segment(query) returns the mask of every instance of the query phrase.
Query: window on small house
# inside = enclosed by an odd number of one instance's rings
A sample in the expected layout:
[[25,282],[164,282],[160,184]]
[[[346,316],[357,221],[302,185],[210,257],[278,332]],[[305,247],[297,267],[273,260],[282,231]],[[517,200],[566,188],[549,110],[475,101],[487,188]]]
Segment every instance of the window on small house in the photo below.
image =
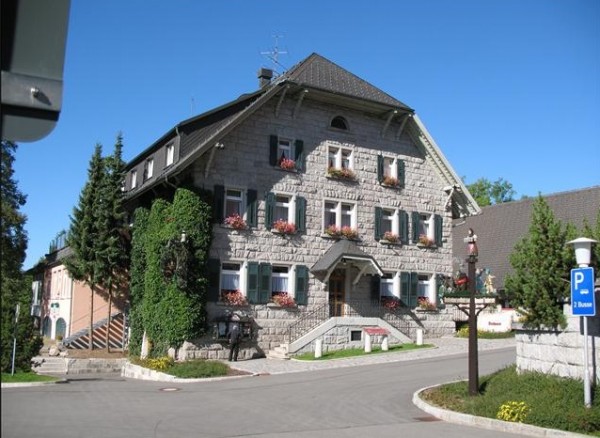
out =
[[243,216],[243,194],[241,190],[227,189],[225,195],[225,217],[237,215]]
[[331,124],[330,126],[337,129],[347,130],[348,126],[347,122],[344,117],[338,116],[337,116],[332,119]]
[[271,276],[271,289],[272,295],[288,294],[290,292],[289,271],[289,267],[285,266],[273,266]]
[[135,170],[134,169],[131,173],[131,188],[133,189],[137,187],[137,171]]
[[145,175],[146,179],[148,179],[152,178],[153,174],[154,160],[155,159],[151,158],[146,161],[145,170]]
[[175,149],[174,144],[168,144],[166,148],[166,166],[170,166],[174,161],[174,153]]

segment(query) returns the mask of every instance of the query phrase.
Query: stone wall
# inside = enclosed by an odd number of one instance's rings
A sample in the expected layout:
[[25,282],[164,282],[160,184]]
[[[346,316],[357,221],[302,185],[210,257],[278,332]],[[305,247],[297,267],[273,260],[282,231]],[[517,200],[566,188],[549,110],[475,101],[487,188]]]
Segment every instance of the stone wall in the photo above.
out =
[[[583,332],[582,317],[567,316],[569,326],[564,330],[534,330],[516,329],[516,346],[517,354],[516,363],[518,372],[533,371],[565,377],[579,379],[583,379],[584,375],[583,358],[584,339]],[[600,364],[600,317],[588,317],[588,353],[590,380],[600,383],[600,375],[598,368]],[[571,314],[570,306],[565,305],[565,315]]]

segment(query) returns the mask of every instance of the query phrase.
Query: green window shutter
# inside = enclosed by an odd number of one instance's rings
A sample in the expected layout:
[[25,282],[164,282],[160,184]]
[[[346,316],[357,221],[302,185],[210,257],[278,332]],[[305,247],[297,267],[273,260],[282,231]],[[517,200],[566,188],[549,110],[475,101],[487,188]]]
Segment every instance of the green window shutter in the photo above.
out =
[[400,227],[399,233],[400,239],[402,244],[409,244],[409,217],[407,212],[400,210],[399,213],[399,229]]
[[414,308],[417,306],[418,290],[418,273],[414,272],[410,272],[410,288],[409,303],[409,307]]
[[412,239],[413,243],[417,243],[419,239],[419,232],[420,214],[417,212],[413,212],[412,215]]
[[396,160],[397,170],[397,178],[399,182],[399,187],[405,187],[405,164],[404,160],[398,159]]
[[303,171],[304,169],[304,159],[303,144],[303,140],[296,140],[295,143],[295,165],[297,170],[299,171]]
[[410,281],[411,275],[407,272],[401,272],[400,277],[401,285],[401,289],[400,298],[403,304],[408,307],[410,299],[409,300],[410,294]]
[[267,230],[271,230],[274,220],[273,218],[275,206],[275,195],[269,191],[265,196],[265,227]]
[[375,207],[375,240],[380,240],[382,237],[381,229],[382,211],[381,207]]
[[276,166],[277,162],[278,138],[276,135],[271,135],[270,138],[269,162],[271,166]]
[[214,185],[213,202],[213,217],[215,222],[220,223],[224,220],[224,203],[225,189],[223,185]]
[[258,299],[258,303],[265,304],[269,302],[271,298],[272,292],[271,282],[272,270],[272,265],[267,263],[261,263],[259,266],[259,284]]
[[378,183],[382,183],[384,176],[384,158],[382,155],[378,155],[377,158],[377,173]]
[[306,232],[306,199],[297,195],[296,200],[296,213],[295,222],[296,228],[298,232]]
[[442,216],[436,214],[434,217],[434,221],[435,241],[436,246],[440,247],[442,246],[443,224],[443,220]]
[[257,191],[250,189],[247,191],[246,202],[247,200],[246,211],[246,218],[248,226],[252,227],[256,227],[258,224],[258,208]]
[[249,303],[254,304],[258,303],[259,293],[259,264],[255,262],[249,262],[247,265],[247,292],[246,296]]
[[296,279],[295,300],[298,305],[307,305],[308,276],[309,272],[307,267],[303,265],[297,265],[296,268]]
[[208,302],[218,302],[220,299],[220,270],[221,264],[219,259],[210,258],[207,263],[208,285],[208,296],[207,298]]
[[381,278],[377,275],[373,275],[371,278],[371,300],[374,301],[379,301],[381,297],[380,292]]

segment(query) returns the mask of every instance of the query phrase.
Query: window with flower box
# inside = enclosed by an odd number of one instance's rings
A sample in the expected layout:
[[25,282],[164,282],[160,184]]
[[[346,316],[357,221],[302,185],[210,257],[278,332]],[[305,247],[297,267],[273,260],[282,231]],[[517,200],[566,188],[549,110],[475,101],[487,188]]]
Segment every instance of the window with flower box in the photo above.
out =
[[266,229],[275,231],[282,234],[292,234],[305,231],[305,219],[306,201],[303,197],[284,194],[271,193],[267,193],[265,199],[265,225]]
[[412,212],[412,241],[420,246],[429,247],[438,247],[442,246],[443,228],[443,220],[442,216],[435,214],[425,214],[417,212]]
[[375,276],[372,277],[371,291],[373,300],[379,299],[382,305],[388,308],[393,309],[400,305],[410,308],[414,308],[419,307],[426,297],[426,304],[435,306],[437,300],[436,296],[437,284],[436,282],[438,277],[434,274],[430,274],[414,272],[396,272],[394,273],[386,273],[383,277]]
[[[342,237],[345,229],[349,235],[351,232],[356,233],[357,227],[357,212],[355,204],[346,202],[329,200],[324,200],[323,221],[323,232],[332,237]],[[358,237],[356,236],[346,235],[346,237]]]
[[408,243],[408,214],[402,210],[379,207],[375,207],[375,239],[383,243],[402,244]]
[[396,158],[379,155],[378,158],[378,164],[377,168],[378,180],[380,184],[391,187],[402,188],[405,186],[405,164],[403,160]]
[[257,191],[252,189],[244,190],[237,188],[227,188],[221,185],[216,185],[214,188],[214,202],[213,211],[215,222],[225,224],[236,228],[257,227],[257,214],[258,208]]
[[354,154],[352,149],[329,145],[327,152],[327,175],[336,178],[353,180],[355,179],[354,166]]
[[271,135],[270,138],[269,161],[271,165],[286,170],[302,171],[304,168],[304,162],[303,141],[298,139],[294,140],[287,138],[280,137],[276,135]]

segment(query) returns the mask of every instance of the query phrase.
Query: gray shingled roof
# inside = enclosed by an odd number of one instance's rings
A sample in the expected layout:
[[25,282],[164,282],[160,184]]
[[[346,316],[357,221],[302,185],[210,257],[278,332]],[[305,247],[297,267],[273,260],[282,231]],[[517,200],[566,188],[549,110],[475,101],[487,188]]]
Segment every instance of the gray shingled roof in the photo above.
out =
[[[453,226],[453,255],[455,261],[464,261],[466,257],[466,245],[463,240],[467,235],[468,228],[473,228],[477,237],[479,254],[477,268],[490,268],[491,275],[495,276],[493,283],[497,290],[503,289],[506,275],[512,272],[509,258],[516,243],[522,239],[528,232],[530,224],[533,204],[537,198],[529,198],[520,201],[498,204],[482,208],[482,213],[476,216],[455,220]],[[543,196],[553,212],[554,216],[564,224],[571,223],[581,230],[585,218],[590,225],[594,225],[600,210],[600,185],[595,187]]]
[[378,88],[325,58],[315,53],[313,53],[307,58],[293,67],[280,78],[282,80],[290,80],[300,85],[312,88],[319,89],[333,93],[384,104],[404,109],[408,111],[413,111],[407,105],[387,94]]

